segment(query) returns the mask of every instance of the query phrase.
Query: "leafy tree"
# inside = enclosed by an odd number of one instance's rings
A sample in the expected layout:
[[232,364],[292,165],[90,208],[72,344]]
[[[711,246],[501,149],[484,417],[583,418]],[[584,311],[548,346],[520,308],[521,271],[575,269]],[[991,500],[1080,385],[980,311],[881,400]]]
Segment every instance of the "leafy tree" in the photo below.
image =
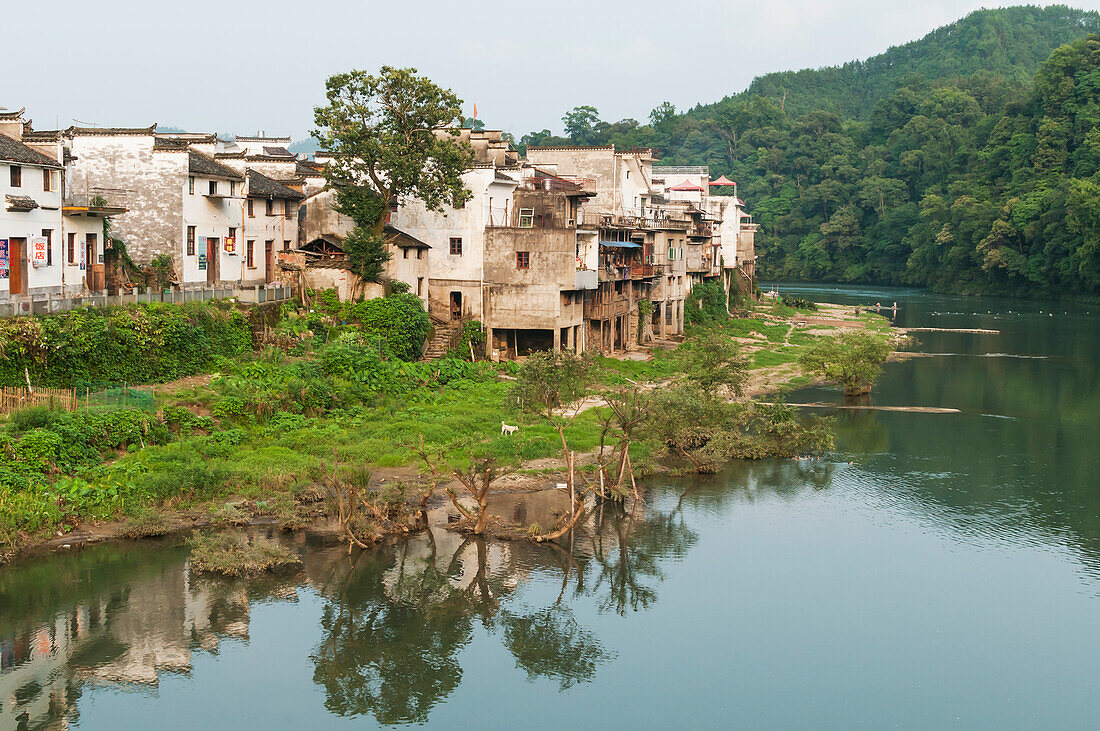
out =
[[892,349],[886,337],[880,334],[864,331],[849,331],[838,336],[821,339],[804,348],[799,357],[799,364],[804,372],[818,375],[829,381],[838,383],[844,387],[845,395],[856,395],[869,392],[880,374],[882,367]]
[[738,343],[729,335],[718,328],[701,330],[690,340],[679,347],[675,353],[676,358],[688,381],[707,393],[717,395],[722,388],[733,394],[741,396],[748,377],[749,360],[741,353]]
[[315,137],[334,158],[324,169],[328,185],[337,190],[339,208],[355,220],[358,230],[349,237],[349,256],[357,274],[369,281],[376,281],[386,258],[383,241],[384,212],[391,202],[413,197],[422,201],[429,210],[440,211],[447,205],[464,202],[470,195],[460,177],[472,161],[472,149],[458,140],[458,130],[450,126],[461,118],[461,101],[453,92],[440,88],[414,70],[383,66],[377,76],[358,70],[333,75],[326,81],[327,106],[314,108]]

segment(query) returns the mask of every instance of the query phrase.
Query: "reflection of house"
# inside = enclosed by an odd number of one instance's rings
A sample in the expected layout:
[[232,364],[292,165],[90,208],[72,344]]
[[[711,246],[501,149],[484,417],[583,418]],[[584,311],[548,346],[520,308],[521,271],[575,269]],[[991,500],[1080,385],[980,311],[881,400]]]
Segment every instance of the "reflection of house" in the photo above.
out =
[[[117,685],[138,689],[156,687],[162,672],[190,673],[195,650],[215,652],[224,639],[249,639],[250,601],[248,585],[211,580],[195,580],[182,557],[154,571],[142,571],[136,579],[60,611],[50,623],[29,628],[0,639],[0,729],[21,728],[20,718],[31,728],[66,727],[83,683]],[[295,595],[294,580],[273,590],[273,595],[291,599]]]

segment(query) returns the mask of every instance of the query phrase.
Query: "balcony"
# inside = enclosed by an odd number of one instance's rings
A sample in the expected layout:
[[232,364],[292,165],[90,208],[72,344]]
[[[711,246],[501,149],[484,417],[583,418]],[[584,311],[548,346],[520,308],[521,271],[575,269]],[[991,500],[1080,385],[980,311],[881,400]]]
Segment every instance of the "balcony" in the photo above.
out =
[[593,290],[598,288],[599,278],[599,273],[595,270],[587,270],[579,269],[575,271],[575,289],[580,290]]
[[622,298],[606,302],[585,302],[583,310],[585,319],[604,320],[628,314],[630,311],[630,301],[626,298]]
[[523,179],[522,186],[525,190],[559,193],[568,196],[578,196],[591,197],[596,195],[596,180],[571,176],[535,175]]
[[692,223],[687,219],[674,218],[656,213],[652,215],[632,215],[600,214],[600,226],[604,228],[620,228],[650,230],[678,230],[687,231]]
[[73,216],[107,217],[125,213],[129,210],[123,204],[123,197],[120,193],[112,191],[105,191],[97,192],[93,191],[89,193],[78,193],[68,195],[62,205],[63,214]]

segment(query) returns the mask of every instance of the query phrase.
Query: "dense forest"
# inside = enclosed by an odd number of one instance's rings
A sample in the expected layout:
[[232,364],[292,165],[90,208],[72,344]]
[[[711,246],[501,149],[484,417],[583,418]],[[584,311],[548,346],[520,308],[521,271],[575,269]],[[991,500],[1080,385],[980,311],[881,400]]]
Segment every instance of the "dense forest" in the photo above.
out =
[[651,146],[663,152],[662,165],[706,165],[735,179],[763,231],[758,237],[758,272],[765,278],[920,285],[953,292],[1076,296],[1100,294],[1100,34],[1100,14],[1053,6],[981,10],[924,38],[871,59],[833,68],[773,74],[756,79],[746,92],[679,114],[669,103],[654,109],[645,125],[633,120],[605,123],[593,107],[577,107],[563,117],[566,137],[544,131],[522,136],[519,145],[614,144],[618,147]]

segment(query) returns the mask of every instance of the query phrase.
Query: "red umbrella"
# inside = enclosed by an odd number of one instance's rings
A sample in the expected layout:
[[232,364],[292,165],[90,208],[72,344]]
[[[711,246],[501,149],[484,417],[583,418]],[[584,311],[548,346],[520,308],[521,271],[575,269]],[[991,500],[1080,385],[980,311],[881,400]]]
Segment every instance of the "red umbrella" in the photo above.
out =
[[726,176],[722,175],[721,177],[716,180],[710,182],[709,185],[713,187],[731,186],[735,186],[738,184],[736,182],[729,180]]
[[684,182],[676,186],[669,188],[670,191],[675,191],[684,192],[689,191],[700,192],[704,190],[703,188],[688,181],[684,181]]

